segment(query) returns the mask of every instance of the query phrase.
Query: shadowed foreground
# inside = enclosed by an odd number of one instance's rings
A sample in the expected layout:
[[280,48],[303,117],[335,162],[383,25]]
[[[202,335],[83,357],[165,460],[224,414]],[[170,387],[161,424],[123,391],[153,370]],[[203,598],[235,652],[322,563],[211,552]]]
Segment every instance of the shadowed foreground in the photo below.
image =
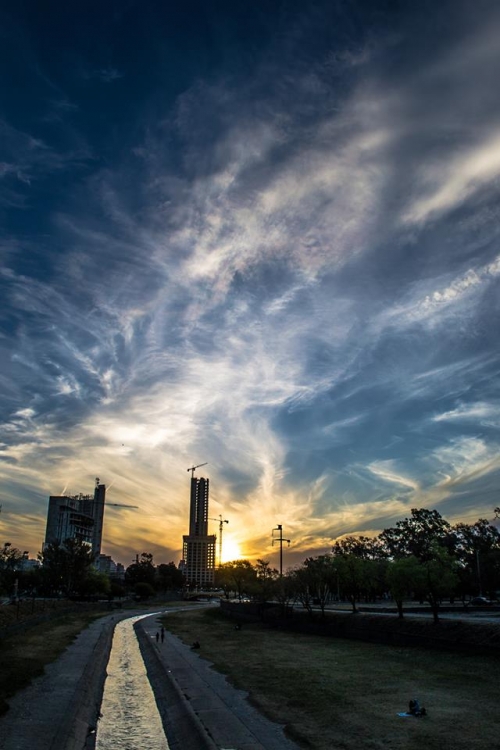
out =
[[[234,622],[224,617],[219,609],[171,614],[165,620],[166,626],[188,643],[199,640],[201,645],[200,654],[211,661],[238,687],[249,691],[252,702],[274,720],[286,726],[287,733],[306,747],[324,750],[396,749],[401,750],[441,750],[444,746],[460,750],[488,750],[497,746],[500,733],[500,717],[498,713],[498,658],[448,653],[418,648],[405,648],[281,632],[256,624],[243,625],[241,630],[235,630]],[[405,711],[411,698],[417,698],[430,712],[425,719],[406,719],[398,717],[398,712]]]

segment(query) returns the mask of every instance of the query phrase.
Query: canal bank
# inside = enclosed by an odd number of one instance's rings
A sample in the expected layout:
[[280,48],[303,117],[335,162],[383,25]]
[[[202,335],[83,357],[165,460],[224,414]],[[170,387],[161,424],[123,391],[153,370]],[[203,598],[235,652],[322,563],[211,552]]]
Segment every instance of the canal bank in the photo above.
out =
[[172,750],[210,750],[228,748],[236,750],[298,750],[298,746],[285,736],[283,726],[271,721],[250,705],[247,692],[232,687],[224,675],[216,671],[210,662],[200,656],[198,650],[193,650],[168,631],[168,615],[167,611],[164,643],[155,637],[161,626],[158,616],[146,617],[137,623],[136,628],[144,660],[160,713],[164,719],[164,729]]
[[[214,671],[209,663],[167,631],[164,643],[155,639],[160,626],[158,613],[144,617],[144,611],[135,626],[141,652],[168,742],[169,750],[213,750],[217,748],[236,748],[240,750],[296,750],[296,746],[285,738],[282,727],[269,721],[249,705],[245,693],[231,687],[224,676]],[[10,711],[0,718],[0,750],[93,750],[115,625],[140,613],[129,612],[125,614],[107,616],[96,621],[81,633],[58,660],[47,666],[43,675],[10,700]],[[144,750],[140,742],[136,750]]]
[[0,750],[24,750],[29,748],[39,750],[81,750],[92,745],[92,732],[95,728],[99,713],[100,704],[115,623],[131,615],[110,615],[97,620],[79,634],[77,638],[56,661],[46,666],[43,674],[9,700],[10,710],[0,718]]

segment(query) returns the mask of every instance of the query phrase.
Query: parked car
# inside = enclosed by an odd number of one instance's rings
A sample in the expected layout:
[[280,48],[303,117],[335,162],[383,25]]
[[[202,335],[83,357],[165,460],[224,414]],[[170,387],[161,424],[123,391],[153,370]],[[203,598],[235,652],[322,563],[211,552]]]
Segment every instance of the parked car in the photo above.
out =
[[488,606],[492,605],[492,601],[483,596],[479,596],[471,599],[469,603],[474,606]]

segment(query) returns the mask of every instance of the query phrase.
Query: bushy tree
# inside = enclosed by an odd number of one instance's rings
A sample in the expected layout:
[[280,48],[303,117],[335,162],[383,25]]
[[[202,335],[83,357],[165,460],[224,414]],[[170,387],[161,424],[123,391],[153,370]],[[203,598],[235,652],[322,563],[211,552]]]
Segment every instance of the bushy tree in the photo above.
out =
[[136,596],[142,601],[144,601],[154,596],[154,588],[150,583],[142,581],[143,582],[137,582],[134,586],[134,591]]
[[307,611],[312,618],[313,612],[312,608],[314,596],[314,584],[312,570],[304,566],[301,566],[296,568],[289,573],[289,577],[294,591],[295,597]]
[[78,539],[70,538],[61,543],[57,542],[47,544],[38,556],[42,564],[42,586],[49,595],[60,594],[67,596],[80,596],[82,591],[86,589],[86,582],[93,570],[94,555],[89,545]]
[[286,616],[288,608],[292,604],[296,597],[296,591],[292,571],[288,571],[286,574],[278,578],[274,583],[274,592],[275,598],[279,603],[281,607],[282,615]]
[[386,553],[392,559],[413,556],[421,561],[432,558],[436,543],[444,547],[448,545],[451,532],[451,526],[436,510],[418,509],[411,509],[411,517],[397,522],[395,527],[384,530],[379,536]]
[[378,564],[382,554],[380,544],[366,537],[359,537],[349,536],[343,539],[336,541],[332,548],[333,559],[332,564],[340,588],[344,596],[352,605],[353,613],[357,613],[357,603],[362,595],[366,595],[373,587],[373,583],[378,577]]
[[344,596],[351,604],[353,613],[357,612],[357,603],[369,586],[370,574],[370,563],[372,562],[353,554],[335,556],[334,565],[339,577],[341,590]]
[[473,592],[479,594],[484,590],[493,596],[495,591],[500,587],[500,572],[498,564],[500,556],[500,532],[485,519],[480,519],[473,524],[459,523],[452,528],[453,544],[455,554],[460,564],[459,576],[462,595]]
[[125,572],[125,582],[128,588],[133,589],[137,583],[147,583],[154,588],[156,576],[156,570],[153,561],[153,555],[150,553],[143,552],[137,560],[137,561],[128,567]]
[[6,542],[0,549],[0,592],[7,594],[12,594],[14,584],[20,564],[23,558],[23,554],[16,548],[12,546],[10,542]]
[[216,572],[215,579],[216,585],[224,589],[227,598],[229,598],[230,592],[235,592],[240,601],[244,595],[248,595],[252,592],[256,579],[256,572],[250,561],[240,559],[235,561],[224,563]]
[[248,592],[255,599],[262,604],[274,598],[276,591],[276,583],[279,577],[279,573],[277,569],[271,567],[269,561],[258,559],[256,563],[253,567],[254,572],[254,576],[249,579],[248,586]]
[[422,587],[423,583],[422,578],[422,569],[418,560],[414,556],[404,558],[400,558],[389,563],[386,574],[388,587],[391,595],[397,605],[399,618],[403,618],[403,605],[404,599],[412,595],[415,590]]
[[156,569],[156,583],[157,589],[165,593],[165,592],[175,590],[182,589],[185,581],[183,573],[178,569],[174,562],[169,562],[171,563],[158,565]]
[[334,585],[336,574],[336,570],[333,564],[333,558],[329,555],[322,555],[315,558],[309,557],[304,562],[304,567],[307,572],[306,577],[314,598],[321,608],[322,615],[324,617],[325,607],[330,597]]
[[443,597],[453,595],[458,582],[457,567],[457,562],[454,557],[449,554],[446,549],[436,543],[425,560],[420,562],[420,567],[423,573],[422,578],[424,596],[431,606],[434,622],[437,624],[439,620],[439,610],[440,602]]

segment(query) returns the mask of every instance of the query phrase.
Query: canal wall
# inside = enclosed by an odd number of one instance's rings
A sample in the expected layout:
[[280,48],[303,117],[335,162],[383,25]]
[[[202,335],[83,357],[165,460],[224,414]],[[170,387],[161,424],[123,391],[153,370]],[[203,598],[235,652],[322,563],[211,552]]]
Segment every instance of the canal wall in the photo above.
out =
[[9,710],[0,717],[0,750],[18,750],[22,748],[32,748],[38,750],[90,750],[95,744],[95,729],[99,714],[108,659],[111,647],[114,626],[123,616],[111,615],[93,622],[89,627],[85,628],[57,660],[46,665],[43,674],[36,678],[25,688],[9,699]]
[[216,746],[207,734],[196,714],[174,679],[162,662],[155,646],[144,630],[142,622],[138,621],[134,626],[142,656],[162,721],[165,734],[169,744],[170,750],[215,750]]
[[106,669],[109,658],[116,619],[110,619],[103,626],[100,634],[90,654],[74,692],[64,719],[57,728],[50,750],[92,750],[95,746],[95,732],[100,711],[105,680],[107,674]]

